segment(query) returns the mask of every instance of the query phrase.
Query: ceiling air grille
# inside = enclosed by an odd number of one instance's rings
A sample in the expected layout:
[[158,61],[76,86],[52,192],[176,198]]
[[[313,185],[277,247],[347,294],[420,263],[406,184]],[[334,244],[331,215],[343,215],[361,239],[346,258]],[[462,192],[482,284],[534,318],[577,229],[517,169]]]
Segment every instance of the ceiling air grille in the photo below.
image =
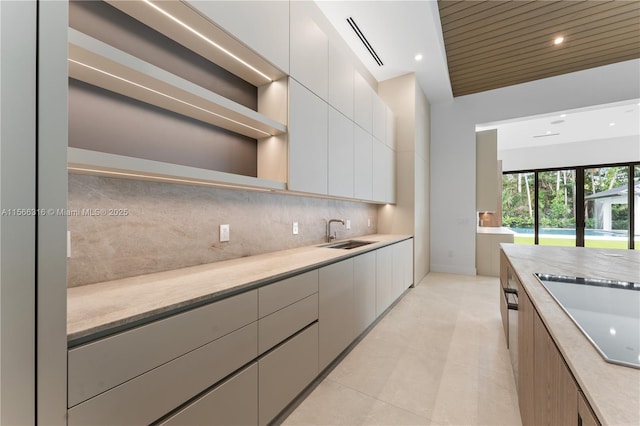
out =
[[379,66],[384,66],[382,61],[371,45],[358,26],[352,17],[348,17],[346,20],[358,37],[375,61]]

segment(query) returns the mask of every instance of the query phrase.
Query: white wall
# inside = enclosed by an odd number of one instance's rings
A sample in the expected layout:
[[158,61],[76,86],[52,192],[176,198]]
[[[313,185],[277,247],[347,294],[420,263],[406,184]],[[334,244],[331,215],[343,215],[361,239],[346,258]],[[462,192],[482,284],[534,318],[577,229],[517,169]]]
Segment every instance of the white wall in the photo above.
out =
[[0,1],[0,41],[2,54],[0,65],[0,206],[4,212],[0,218],[0,425],[22,425],[35,424],[36,390],[36,346],[36,282],[35,265],[36,219],[34,215],[19,215],[13,209],[35,210],[36,188],[36,129],[34,124],[36,116],[36,47],[37,4],[33,1],[12,2]]
[[503,150],[498,151],[498,159],[502,160],[502,171],[512,171],[559,167],[620,163],[634,161],[640,161],[640,139],[636,135],[616,138],[586,141],[545,146]]
[[475,124],[490,122],[621,101],[640,97],[640,59],[610,65],[457,98],[449,101],[431,105],[431,240],[431,270],[475,275],[475,239],[476,223],[475,198]]

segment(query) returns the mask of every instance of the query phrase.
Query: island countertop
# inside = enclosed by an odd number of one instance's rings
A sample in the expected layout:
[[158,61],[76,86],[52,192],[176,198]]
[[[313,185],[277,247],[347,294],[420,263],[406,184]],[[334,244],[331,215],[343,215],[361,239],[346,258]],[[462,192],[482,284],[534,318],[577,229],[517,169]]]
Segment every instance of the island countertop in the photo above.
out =
[[570,247],[560,247],[502,244],[503,249],[528,295],[592,408],[602,424],[619,425],[640,425],[640,370],[606,362],[589,341],[533,274],[542,273],[627,281],[640,282],[640,251]]
[[67,337],[70,344],[77,344],[183,310],[254,288],[309,270],[411,238],[407,235],[376,234],[351,238],[360,241],[370,241],[374,243],[348,250],[326,248],[319,244],[207,264],[76,287],[67,289]]

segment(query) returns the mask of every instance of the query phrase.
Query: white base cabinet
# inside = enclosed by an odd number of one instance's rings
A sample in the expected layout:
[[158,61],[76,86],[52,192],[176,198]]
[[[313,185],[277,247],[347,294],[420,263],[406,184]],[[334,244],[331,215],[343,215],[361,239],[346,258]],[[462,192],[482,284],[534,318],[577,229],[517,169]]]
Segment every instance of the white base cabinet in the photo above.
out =
[[68,410],[68,426],[102,425],[106,426],[150,424],[194,397],[256,357],[257,324],[255,322],[157,368],[151,370]]
[[256,424],[258,420],[258,363],[254,363],[238,373],[181,410],[160,422],[157,426],[240,426]]
[[353,337],[356,338],[370,326],[376,318],[376,252],[369,252],[354,258],[353,309]]
[[395,300],[393,297],[393,246],[386,246],[376,251],[376,316],[380,316],[391,304]]
[[315,323],[266,355],[258,361],[259,378],[258,383],[259,392],[258,407],[260,425],[266,425],[288,405],[317,375],[319,371],[318,362],[318,323]]
[[408,239],[393,245],[394,250],[393,267],[393,271],[394,278],[399,284],[399,289],[395,290],[398,292],[396,298],[399,296],[414,283],[413,270],[413,239]]
[[328,366],[354,339],[353,324],[353,303],[354,297],[353,286],[354,276],[353,271],[354,259],[349,259],[321,268],[320,270],[319,293],[319,349],[320,371]]

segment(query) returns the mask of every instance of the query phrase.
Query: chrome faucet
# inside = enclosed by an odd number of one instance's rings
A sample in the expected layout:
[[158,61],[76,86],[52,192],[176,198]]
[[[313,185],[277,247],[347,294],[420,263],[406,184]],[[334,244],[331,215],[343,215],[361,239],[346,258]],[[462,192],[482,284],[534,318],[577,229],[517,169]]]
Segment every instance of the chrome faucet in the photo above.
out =
[[327,222],[326,233],[326,240],[329,244],[332,240],[336,238],[336,235],[331,235],[331,223],[336,222],[338,222],[344,225],[345,224],[344,220],[340,219],[331,219]]

